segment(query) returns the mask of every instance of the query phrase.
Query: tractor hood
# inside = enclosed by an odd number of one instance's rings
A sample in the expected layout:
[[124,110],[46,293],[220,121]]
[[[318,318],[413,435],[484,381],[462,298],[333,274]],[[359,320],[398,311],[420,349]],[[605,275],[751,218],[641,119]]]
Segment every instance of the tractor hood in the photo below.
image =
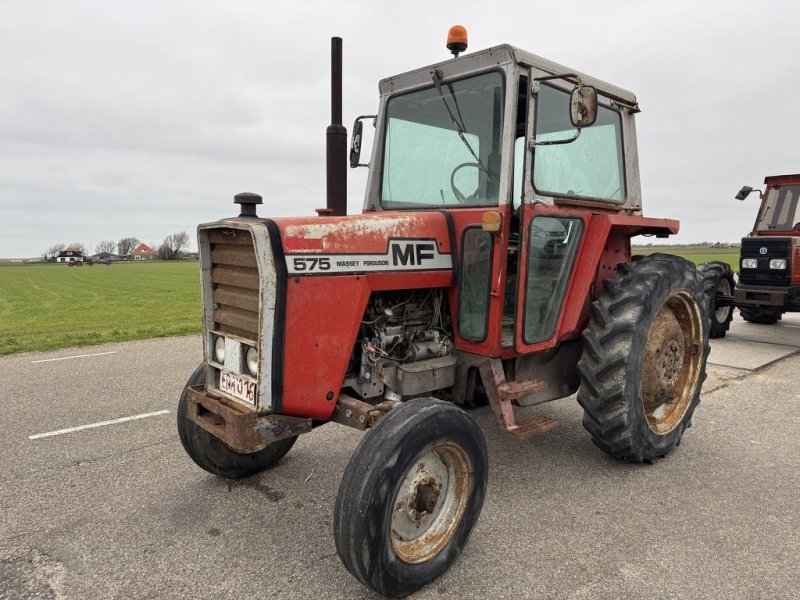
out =
[[285,255],[287,271],[290,276],[311,275],[343,275],[416,271],[452,271],[455,262],[454,251],[453,228],[446,213],[437,211],[411,213],[405,212],[389,212],[335,217],[276,218],[271,220],[277,225]]

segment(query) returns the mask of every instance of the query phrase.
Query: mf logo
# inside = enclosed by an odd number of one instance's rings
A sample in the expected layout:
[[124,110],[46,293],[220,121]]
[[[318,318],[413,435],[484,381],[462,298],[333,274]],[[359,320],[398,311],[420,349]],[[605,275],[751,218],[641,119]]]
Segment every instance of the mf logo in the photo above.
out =
[[761,255],[766,255],[768,251],[769,250],[765,247],[760,247],[759,251]]
[[403,241],[391,241],[391,258],[393,266],[418,266],[422,265],[424,261],[430,260],[435,258],[434,252],[435,247],[433,242]]

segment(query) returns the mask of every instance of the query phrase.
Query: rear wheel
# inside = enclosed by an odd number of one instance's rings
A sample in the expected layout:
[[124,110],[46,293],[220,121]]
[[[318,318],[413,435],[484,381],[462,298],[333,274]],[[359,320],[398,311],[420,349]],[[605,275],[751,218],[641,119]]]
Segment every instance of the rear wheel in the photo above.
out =
[[749,308],[739,308],[742,317],[745,321],[760,324],[775,324],[781,318],[781,313],[759,309]]
[[231,480],[249,476],[272,466],[285,456],[297,440],[297,436],[277,441],[263,449],[253,453],[244,454],[236,452],[227,446],[220,440],[187,418],[187,387],[204,384],[205,380],[205,365],[201,364],[190,377],[181,395],[177,412],[177,424],[180,440],[186,452],[198,466],[211,473]]
[[708,300],[700,274],[691,263],[675,256],[656,254],[630,264],[620,265],[615,276],[604,282],[605,292],[592,306],[593,318],[584,333],[584,350],[578,366],[581,379],[578,401],[585,410],[583,423],[596,445],[613,457],[634,461],[647,461],[664,456],[679,443],[698,403],[708,355]]
[[447,402],[426,398],[409,401],[391,410],[362,440],[348,464],[339,489],[334,514],[334,534],[338,555],[351,574],[368,587],[382,594],[395,597],[411,594],[445,572],[464,547],[481,511],[486,485],[488,468],[487,451],[482,433],[472,418],[459,408]]
[[700,265],[699,269],[703,279],[704,288],[709,300],[709,313],[711,321],[709,332],[709,338],[723,338],[729,329],[733,315],[733,305],[717,307],[717,296],[723,296],[732,297],[735,287],[735,282],[733,274],[728,263],[710,262]]

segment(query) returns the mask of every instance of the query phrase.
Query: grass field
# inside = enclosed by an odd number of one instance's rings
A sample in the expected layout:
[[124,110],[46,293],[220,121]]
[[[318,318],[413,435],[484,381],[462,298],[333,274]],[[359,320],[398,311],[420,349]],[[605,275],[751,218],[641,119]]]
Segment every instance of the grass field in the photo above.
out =
[[[51,264],[31,265],[8,264],[0,266],[0,355],[26,351],[45,350],[110,342],[194,333],[200,333],[201,327],[198,262],[193,261],[142,263],[118,263],[108,267],[100,265],[77,268]],[[714,260],[729,262],[734,270],[738,270],[738,249],[714,249],[702,247],[665,247],[634,248],[634,255],[661,252],[681,255],[697,264]]]
[[646,255],[658,252],[678,255],[683,257],[697,265],[707,262],[714,261],[725,262],[729,264],[734,272],[738,272],[739,268],[739,248],[724,248],[716,249],[708,247],[698,246],[664,246],[658,247],[654,246],[652,247],[637,247],[633,248],[633,255]]
[[200,332],[201,326],[199,267],[196,261],[117,263],[109,267],[101,265],[79,268],[53,264],[0,266],[0,355],[24,351],[43,350],[110,342]]

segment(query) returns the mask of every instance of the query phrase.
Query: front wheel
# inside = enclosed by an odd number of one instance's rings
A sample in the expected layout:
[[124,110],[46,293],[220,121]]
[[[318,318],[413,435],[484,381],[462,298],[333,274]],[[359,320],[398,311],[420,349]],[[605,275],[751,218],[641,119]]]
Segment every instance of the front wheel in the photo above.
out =
[[698,403],[709,351],[708,336],[708,297],[705,293],[701,276],[693,265],[682,258],[663,254],[655,254],[632,263],[619,266],[615,275],[604,283],[605,292],[592,306],[592,319],[583,336],[584,350],[578,366],[581,379],[578,401],[584,409],[583,423],[596,445],[613,457],[640,462],[664,456],[679,443]]
[[777,323],[781,316],[782,313],[759,309],[740,307],[740,312],[742,317],[745,321],[760,324],[773,324]]
[[192,460],[204,470],[228,479],[239,479],[256,473],[276,464],[291,448],[297,440],[297,436],[276,441],[259,451],[245,454],[234,451],[216,437],[188,419],[187,412],[187,388],[205,383],[205,365],[201,364],[190,377],[180,397],[177,413],[177,426],[180,440],[185,450]]
[[458,407],[440,400],[426,398],[409,401],[391,410],[362,440],[348,464],[339,489],[334,514],[334,534],[338,555],[350,573],[372,590],[391,597],[402,597],[414,592],[445,572],[464,547],[481,511],[486,487],[488,468],[487,451],[482,433],[473,419]]
[[709,337],[713,339],[724,337],[729,329],[733,316],[733,305],[718,306],[718,297],[723,296],[730,297],[734,296],[735,284],[734,276],[728,263],[716,262],[710,262],[699,265],[699,270],[703,278],[703,282],[706,294],[709,298],[709,313],[711,321],[709,333]]

